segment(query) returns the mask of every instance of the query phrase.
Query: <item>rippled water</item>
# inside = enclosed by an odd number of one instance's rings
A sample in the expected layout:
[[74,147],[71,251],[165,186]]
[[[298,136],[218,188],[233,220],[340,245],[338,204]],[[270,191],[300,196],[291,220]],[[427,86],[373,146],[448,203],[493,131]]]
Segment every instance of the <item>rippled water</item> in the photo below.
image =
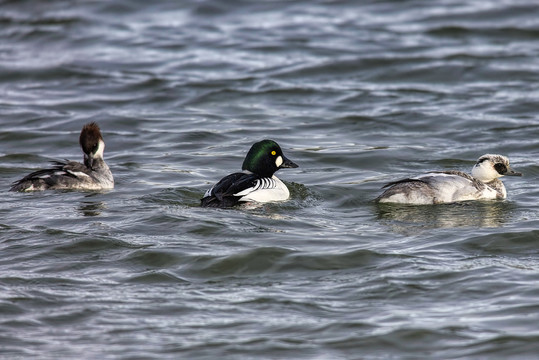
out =
[[[3,1],[0,7],[0,187],[4,189],[0,209],[0,356],[4,358],[179,358],[394,359],[535,358],[539,352],[539,220],[538,213],[539,85],[539,24],[536,1],[238,1],[209,0],[184,2]],[[431,206],[383,206],[372,203],[384,182],[430,170],[468,170],[483,153],[504,153],[525,177],[507,179],[508,200]],[[289,202],[229,210],[203,209],[197,206],[205,190],[226,174],[238,170],[251,143],[272,137],[300,167],[278,172],[292,192]],[[95,120],[101,125],[107,146],[105,156],[116,178],[116,189],[107,193],[51,192],[23,194],[7,192],[11,182],[57,158],[82,159],[77,140],[82,124]]]

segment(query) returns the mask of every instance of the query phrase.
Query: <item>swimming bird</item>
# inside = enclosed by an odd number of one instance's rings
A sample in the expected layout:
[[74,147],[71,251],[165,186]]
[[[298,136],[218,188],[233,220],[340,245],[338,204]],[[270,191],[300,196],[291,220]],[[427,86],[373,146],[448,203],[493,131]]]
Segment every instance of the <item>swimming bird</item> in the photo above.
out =
[[52,161],[53,167],[36,171],[13,183],[10,191],[38,191],[52,189],[102,190],[107,189],[112,189],[114,186],[113,176],[108,166],[103,159],[105,144],[99,127],[94,121],[83,126],[79,139],[80,145],[84,153],[84,159],[82,164],[75,161]]
[[242,171],[231,174],[223,178],[217,183],[205,192],[204,196],[201,200],[201,207],[221,207],[219,208],[231,207],[241,202],[246,202],[253,201],[262,203],[276,201],[282,201],[288,199],[290,194],[286,185],[273,174],[278,170],[284,168],[296,168],[299,166],[284,156],[280,147],[275,141],[266,139],[252,145],[243,162]]
[[499,178],[503,176],[522,176],[522,174],[511,169],[508,158],[502,155],[486,154],[480,157],[472,169],[471,175],[458,171],[440,171],[430,172],[416,177],[403,179],[386,184],[383,188],[387,188],[375,201],[382,203],[428,204],[447,203],[470,200],[495,199],[505,199],[507,195],[504,184]]

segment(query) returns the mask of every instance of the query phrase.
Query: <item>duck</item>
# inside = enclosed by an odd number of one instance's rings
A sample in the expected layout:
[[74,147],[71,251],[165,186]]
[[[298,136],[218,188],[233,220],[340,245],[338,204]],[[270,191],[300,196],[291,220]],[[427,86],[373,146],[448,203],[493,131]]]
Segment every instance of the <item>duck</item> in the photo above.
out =
[[510,166],[509,160],[506,156],[495,154],[486,154],[479,157],[470,174],[464,172],[452,170],[448,171],[434,171],[414,177],[398,180],[384,185],[385,191],[374,200],[379,203],[395,203],[420,205],[425,204],[436,204],[475,200],[506,199],[507,195],[506,189],[500,178],[504,176],[522,176],[522,173],[514,171]]
[[93,122],[84,125],[79,136],[79,143],[84,154],[82,163],[75,161],[63,160],[65,161],[51,161],[52,167],[35,171],[12,183],[10,191],[23,192],[51,190],[65,190],[69,189],[78,190],[106,190],[114,188],[114,181],[112,173],[110,169],[104,160],[104,154],[105,144],[98,124]]
[[288,199],[290,195],[289,190],[285,184],[273,174],[277,171],[284,168],[298,168],[297,164],[287,158],[280,147],[274,140],[266,139],[252,145],[245,158],[242,165],[242,171],[230,174],[226,176],[206,191],[201,201],[201,207],[228,208],[241,203],[252,202],[262,203],[283,201]]

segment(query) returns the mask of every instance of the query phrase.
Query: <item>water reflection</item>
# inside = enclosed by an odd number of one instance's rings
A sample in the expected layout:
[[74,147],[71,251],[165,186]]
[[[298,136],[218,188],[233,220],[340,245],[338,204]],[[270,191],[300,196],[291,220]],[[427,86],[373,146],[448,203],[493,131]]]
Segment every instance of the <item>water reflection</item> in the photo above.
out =
[[96,194],[91,194],[87,196],[86,195],[85,200],[81,201],[81,202],[78,207],[77,210],[81,215],[86,216],[99,216],[103,210],[107,208],[106,203],[102,201],[94,201],[87,199],[89,198],[95,195]]
[[428,205],[375,204],[378,220],[395,232],[407,234],[423,230],[437,228],[478,227],[500,227],[509,221],[512,215],[515,206],[512,203],[504,201],[472,201],[450,204]]

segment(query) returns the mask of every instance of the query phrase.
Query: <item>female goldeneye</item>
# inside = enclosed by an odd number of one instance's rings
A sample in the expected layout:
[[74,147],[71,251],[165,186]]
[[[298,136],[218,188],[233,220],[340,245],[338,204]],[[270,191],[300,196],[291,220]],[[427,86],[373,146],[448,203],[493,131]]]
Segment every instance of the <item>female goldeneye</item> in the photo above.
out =
[[225,177],[207,191],[201,201],[201,207],[230,207],[242,202],[254,201],[259,202],[283,201],[289,198],[289,191],[285,184],[273,174],[281,168],[296,168],[298,165],[286,158],[278,144],[272,140],[263,140],[252,145],[252,146],[245,158],[242,167],[243,171],[231,174]]
[[38,191],[50,189],[62,189],[95,190],[111,189],[115,186],[112,174],[103,157],[105,145],[98,125],[94,122],[85,125],[82,129],[79,140],[80,145],[84,153],[84,160],[83,164],[75,161],[51,161],[55,165],[51,168],[36,171],[13,183],[10,191]]
[[471,200],[494,199],[505,199],[507,195],[504,184],[498,178],[504,176],[522,176],[522,174],[514,171],[510,168],[508,158],[501,155],[485,154],[479,158],[472,170],[471,175],[458,171],[450,171],[430,172],[426,174],[389,183],[382,188],[389,188],[375,200],[378,202],[385,203],[426,204],[435,204]]

